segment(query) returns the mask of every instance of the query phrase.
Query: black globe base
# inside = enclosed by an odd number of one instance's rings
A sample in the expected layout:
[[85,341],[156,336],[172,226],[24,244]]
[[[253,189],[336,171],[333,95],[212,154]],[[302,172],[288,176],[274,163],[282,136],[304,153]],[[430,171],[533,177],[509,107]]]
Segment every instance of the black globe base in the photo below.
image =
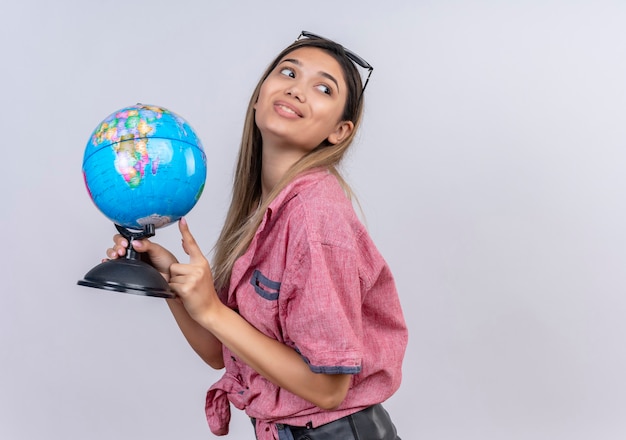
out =
[[103,262],[93,268],[80,280],[76,283],[79,285],[112,291],[165,298],[172,298],[176,296],[170,291],[169,286],[165,280],[158,271],[148,264],[138,259],[133,259],[122,258]]
[[165,298],[174,298],[175,294],[170,289],[168,284],[159,272],[153,267],[140,259],[132,247],[132,240],[154,236],[154,225],[147,225],[142,232],[132,232],[116,224],[118,230],[130,243],[125,257],[103,262],[91,269],[77,284],[84,286],[125,293]]

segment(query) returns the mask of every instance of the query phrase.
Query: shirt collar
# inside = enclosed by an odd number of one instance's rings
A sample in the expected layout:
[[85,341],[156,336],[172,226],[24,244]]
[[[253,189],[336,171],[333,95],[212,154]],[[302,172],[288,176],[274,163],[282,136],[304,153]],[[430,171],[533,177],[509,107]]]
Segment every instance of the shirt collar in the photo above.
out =
[[316,168],[306,172],[297,176],[279,193],[275,199],[271,201],[267,210],[264,216],[271,218],[272,213],[280,210],[285,204],[296,196],[305,188],[311,184],[320,180],[320,176],[329,174],[328,170],[324,168]]

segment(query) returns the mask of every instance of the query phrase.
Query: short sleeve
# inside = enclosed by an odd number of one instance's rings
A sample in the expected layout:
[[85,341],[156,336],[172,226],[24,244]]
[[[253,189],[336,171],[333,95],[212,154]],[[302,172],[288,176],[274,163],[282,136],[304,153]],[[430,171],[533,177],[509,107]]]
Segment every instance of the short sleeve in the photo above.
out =
[[313,242],[301,247],[299,256],[289,266],[285,275],[286,301],[282,304],[286,339],[303,357],[313,372],[332,374],[354,374],[361,371],[362,345],[361,284],[359,275],[358,260],[355,251],[347,246],[317,242]]

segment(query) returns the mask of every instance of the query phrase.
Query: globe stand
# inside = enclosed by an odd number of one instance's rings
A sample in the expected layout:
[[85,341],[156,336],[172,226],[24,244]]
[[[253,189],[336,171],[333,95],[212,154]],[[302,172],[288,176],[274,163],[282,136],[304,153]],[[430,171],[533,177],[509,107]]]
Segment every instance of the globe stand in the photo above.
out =
[[168,284],[159,272],[153,267],[140,259],[138,254],[134,249],[132,245],[133,240],[147,238],[155,235],[155,228],[153,224],[145,225],[142,231],[132,231],[116,224],[117,231],[127,239],[129,244],[125,257],[106,261],[96,266],[87,273],[83,279],[78,281],[78,285],[125,293],[165,298],[174,298],[175,294],[170,289]]

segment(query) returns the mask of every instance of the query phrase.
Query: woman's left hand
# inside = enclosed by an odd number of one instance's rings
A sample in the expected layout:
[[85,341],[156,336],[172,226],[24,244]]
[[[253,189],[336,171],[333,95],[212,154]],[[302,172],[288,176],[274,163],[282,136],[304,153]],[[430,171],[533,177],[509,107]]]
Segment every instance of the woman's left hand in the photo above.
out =
[[205,257],[190,231],[186,219],[182,218],[179,222],[179,227],[182,237],[182,245],[185,252],[190,258],[189,264],[175,263],[170,266],[170,278],[169,283],[170,287],[179,297],[188,313],[194,320],[198,321],[215,306],[222,306],[214,287],[214,283],[209,263]]

